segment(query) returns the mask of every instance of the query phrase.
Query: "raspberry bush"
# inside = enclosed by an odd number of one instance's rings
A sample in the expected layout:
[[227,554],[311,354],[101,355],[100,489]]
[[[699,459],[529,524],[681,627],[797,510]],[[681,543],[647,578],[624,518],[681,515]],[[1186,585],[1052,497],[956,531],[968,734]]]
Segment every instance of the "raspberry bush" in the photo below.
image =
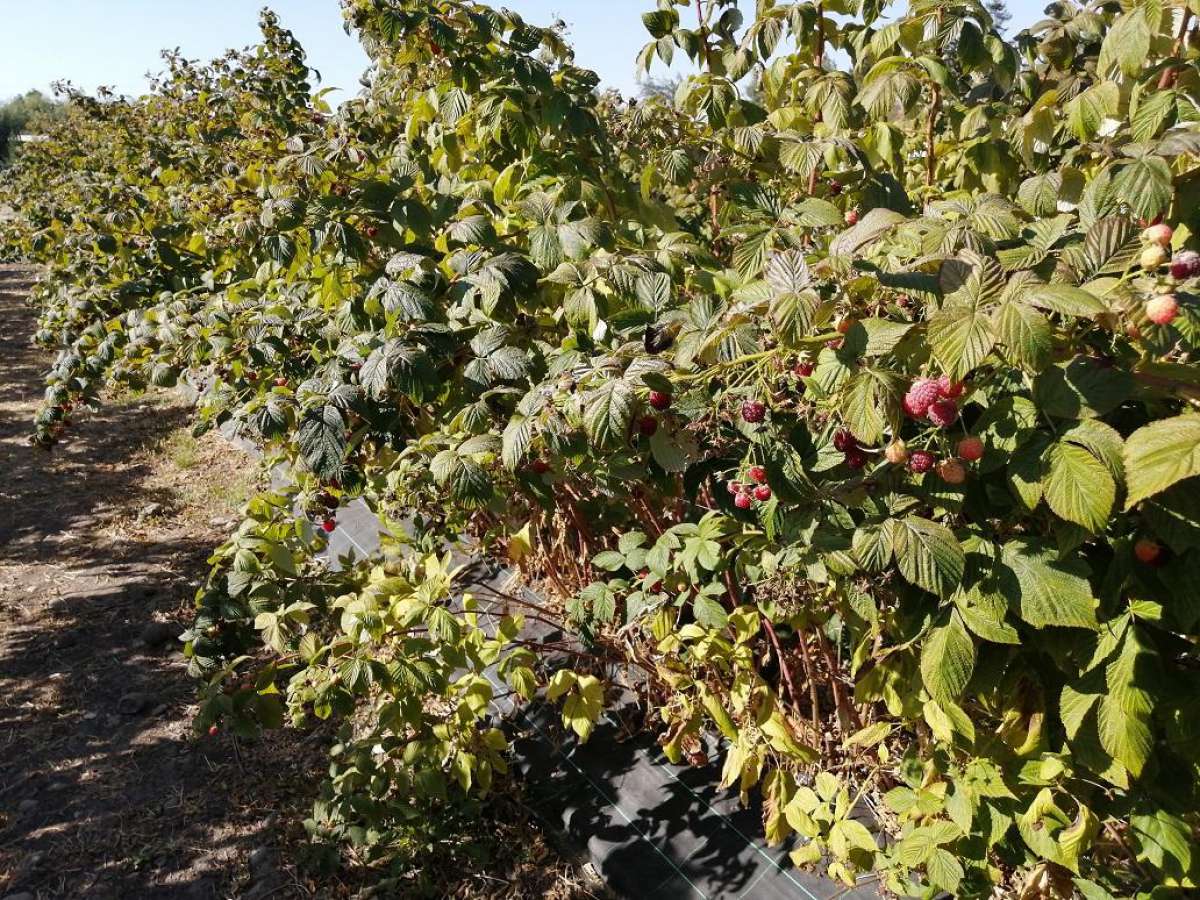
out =
[[[617,667],[638,673],[651,728],[672,760],[702,763],[716,739],[727,787],[762,793],[768,840],[804,837],[793,859],[849,881],[867,871],[901,895],[1164,896],[1197,889],[1200,815],[1200,594],[1187,572],[1200,561],[1200,378],[1195,365],[1200,76],[1192,5],[1054,3],[1040,23],[1006,43],[979,2],[914,2],[892,21],[873,4],[760,2],[750,17],[725,0],[664,1],[644,15],[643,67],[684,55],[698,67],[671,100],[621,101],[575,64],[562,35],[472,2],[347,0],[344,14],[373,59],[362,94],[333,111],[312,90],[300,47],[267,13],[262,45],[203,66],[175,58],[151,95],[136,101],[72,96],[67,118],[4,174],[3,199],[20,213],[11,247],[45,265],[39,339],[60,350],[36,428],[41,443],[59,440],[73,406],[96,403],[104,386],[188,383],[198,390],[198,429],[231,423],[299,473],[296,487],[259,496],[214,559],[187,648],[206,697],[197,727],[224,721],[241,732],[332,717],[342,730],[309,828],[316,839],[353,844],[365,858],[394,858],[504,782],[507,737],[488,722],[496,671],[513,694],[553,702],[582,741],[603,713]],[[494,627],[457,593],[446,547],[458,542],[512,561],[546,600],[515,598]],[[394,528],[384,559],[331,571],[314,560],[340,500],[360,496]],[[521,629],[534,618],[568,628],[573,642],[529,645]],[[851,813],[871,803],[886,840],[878,842]]]

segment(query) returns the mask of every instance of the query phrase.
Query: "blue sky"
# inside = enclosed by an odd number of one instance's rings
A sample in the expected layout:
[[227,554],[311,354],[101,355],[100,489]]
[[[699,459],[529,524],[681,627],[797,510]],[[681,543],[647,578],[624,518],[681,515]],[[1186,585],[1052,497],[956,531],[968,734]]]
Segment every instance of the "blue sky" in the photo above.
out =
[[[64,78],[89,91],[105,83],[124,93],[137,94],[146,88],[145,73],[161,69],[160,49],[177,46],[192,58],[212,58],[227,48],[255,41],[258,0],[0,0],[0,100],[33,88],[45,91],[52,80]],[[580,64],[598,71],[605,83],[627,94],[635,93],[634,58],[648,37],[641,25],[640,14],[655,7],[654,0],[494,0],[537,24],[547,24],[560,17],[570,25],[570,37]],[[356,41],[343,32],[338,0],[277,0],[270,4],[307,49],[309,64],[321,72],[324,86],[334,86],[353,94],[367,61]],[[1009,0],[1014,32],[1040,18],[1046,0]],[[665,74],[660,63],[653,74]]]

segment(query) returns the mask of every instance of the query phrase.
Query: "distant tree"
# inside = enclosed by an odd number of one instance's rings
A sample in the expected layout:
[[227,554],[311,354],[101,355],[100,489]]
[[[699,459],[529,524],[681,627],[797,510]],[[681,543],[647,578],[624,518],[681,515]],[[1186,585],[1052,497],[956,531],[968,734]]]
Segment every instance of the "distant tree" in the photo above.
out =
[[684,77],[683,75],[677,74],[672,77],[662,78],[647,77],[638,81],[639,95],[643,100],[653,97],[660,97],[668,101],[672,101]]
[[48,97],[36,90],[31,90],[0,105],[0,164],[7,160],[18,135],[30,131],[37,132],[42,128],[40,123],[48,121],[62,114],[63,104]]
[[1007,26],[1013,17],[1007,6],[1005,0],[985,0],[985,6],[991,16],[992,16],[996,30],[1002,34],[1007,30]]

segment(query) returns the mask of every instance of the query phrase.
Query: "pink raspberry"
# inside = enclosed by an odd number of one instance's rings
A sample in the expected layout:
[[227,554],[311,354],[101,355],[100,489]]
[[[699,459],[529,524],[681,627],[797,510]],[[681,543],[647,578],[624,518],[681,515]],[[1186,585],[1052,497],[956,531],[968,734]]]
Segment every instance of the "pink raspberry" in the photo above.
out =
[[764,466],[758,465],[754,465],[748,469],[747,474],[752,481],[758,484],[765,484],[767,480],[767,472]]
[[1175,296],[1169,294],[1154,296],[1145,306],[1145,311],[1150,321],[1158,325],[1168,325],[1175,319],[1179,312],[1179,305]]
[[772,493],[771,488],[766,485],[759,485],[754,489],[753,494],[755,498],[760,501],[767,501],[771,499]]
[[928,472],[934,465],[936,460],[935,456],[931,452],[924,450],[916,450],[911,453],[908,464],[911,471],[918,474]]
[[931,405],[941,397],[941,389],[938,380],[924,378],[918,378],[910,387],[904,398],[904,408],[909,415],[915,418],[921,418],[925,417]]
[[942,397],[953,399],[961,397],[966,387],[960,382],[954,382],[946,375],[942,375],[938,380],[939,391]]
[[751,508],[753,502],[751,498],[750,494],[742,492],[736,495],[734,499],[735,506],[739,509],[746,510]]
[[940,428],[946,428],[953,424],[958,418],[958,407],[956,401],[949,399],[942,399],[930,404],[928,411],[929,421]]

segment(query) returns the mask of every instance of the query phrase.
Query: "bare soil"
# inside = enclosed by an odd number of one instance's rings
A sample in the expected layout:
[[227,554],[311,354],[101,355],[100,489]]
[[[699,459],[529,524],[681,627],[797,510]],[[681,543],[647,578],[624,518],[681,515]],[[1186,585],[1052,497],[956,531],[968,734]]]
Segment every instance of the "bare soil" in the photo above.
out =
[[[303,821],[324,765],[320,733],[279,732],[247,744],[225,734],[196,736],[191,726],[195,693],[177,640],[155,646],[143,639],[151,622],[185,628],[208,555],[230,529],[237,506],[258,487],[258,464],[216,435],[191,438],[188,406],[170,391],[114,399],[96,411],[77,410],[64,442],[49,452],[27,441],[50,355],[29,344],[36,314],[24,302],[35,271],[0,264],[0,897],[23,893],[42,898],[321,898],[357,895],[370,874],[350,869],[318,877],[305,868]],[[483,825],[512,850],[488,872],[459,872],[447,882],[444,897],[592,897],[603,890],[549,848],[539,831],[510,821]]]

